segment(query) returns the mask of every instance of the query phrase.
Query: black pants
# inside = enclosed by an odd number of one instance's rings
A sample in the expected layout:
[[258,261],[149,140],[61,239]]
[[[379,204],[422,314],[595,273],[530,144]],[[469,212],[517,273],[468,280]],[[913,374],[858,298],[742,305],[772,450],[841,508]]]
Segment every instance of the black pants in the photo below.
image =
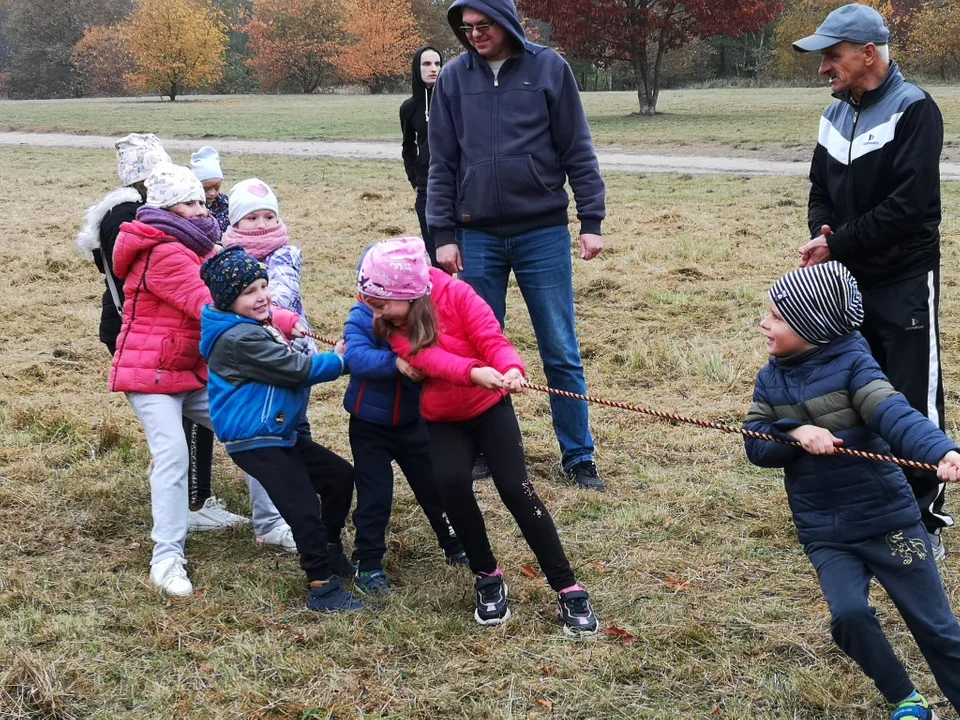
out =
[[831,614],[831,633],[837,645],[862,668],[890,704],[902,701],[914,690],[914,686],[884,633],[869,602],[870,580],[875,577],[893,601],[927,662],[942,692],[956,709],[960,710],[960,625],[950,606],[924,527],[919,525],[850,544],[819,542],[806,544],[805,551],[815,568]]
[[326,579],[331,575],[328,563],[327,543],[339,544],[352,499],[354,470],[350,463],[329,450],[306,438],[299,438],[295,447],[270,447],[233,453],[231,457],[240,468],[260,482],[284,519],[290,527],[300,555],[300,563],[309,581]]
[[360,571],[380,570],[386,550],[385,535],[391,513],[394,487],[392,461],[396,460],[437,537],[438,543],[445,553],[459,552],[461,545],[446,518],[440,494],[434,479],[430,450],[429,434],[425,422],[419,421],[396,427],[377,425],[351,415],[349,425],[349,434],[356,474],[357,503],[353,516],[356,533],[354,559]]
[[446,272],[446,270],[437,261],[435,240],[432,234],[429,230],[426,218],[426,204],[427,200],[426,189],[418,190],[415,208],[417,213],[422,237],[433,266]]
[[498,567],[488,539],[483,517],[472,488],[472,466],[478,451],[484,455],[498,493],[518,524],[527,543],[534,553],[551,587],[557,592],[576,583],[575,577],[563,549],[553,520],[528,479],[520,430],[511,402],[508,397],[480,415],[464,422],[446,423],[437,422],[429,423],[431,446],[436,478],[448,517],[463,545],[474,573],[491,572]]
[[[862,289],[865,317],[861,332],[869,343],[872,353],[896,390],[903,393],[910,405],[944,429],[944,393],[940,357],[939,318],[940,284],[939,269],[923,275],[878,288]],[[944,511],[945,484],[939,482],[935,473],[906,469],[905,473],[920,506],[923,523],[930,532],[953,524],[953,519]]]
[[189,449],[189,472],[188,476],[189,498],[190,507],[201,505],[213,494],[211,484],[214,435],[213,431],[184,417],[182,422]]

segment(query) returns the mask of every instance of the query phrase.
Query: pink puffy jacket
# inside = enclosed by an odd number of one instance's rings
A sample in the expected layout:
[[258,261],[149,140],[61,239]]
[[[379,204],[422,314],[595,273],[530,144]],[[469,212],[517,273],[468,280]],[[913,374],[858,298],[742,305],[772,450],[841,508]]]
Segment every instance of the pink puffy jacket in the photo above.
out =
[[390,338],[391,347],[397,354],[426,375],[421,393],[421,414],[426,420],[438,422],[458,422],[476,417],[499,402],[506,392],[487,390],[474,385],[470,380],[471,369],[489,365],[503,373],[515,367],[525,374],[525,365],[515,349],[504,335],[490,307],[467,283],[453,278],[436,268],[430,268],[430,277],[433,287],[430,297],[435,305],[439,332],[439,344],[411,356],[409,340],[400,332]]
[[156,228],[138,221],[122,224],[114,250],[114,271],[124,282],[123,322],[109,378],[111,391],[170,394],[196,390],[206,386],[208,369],[199,352],[201,310],[204,305],[213,302],[210,292],[199,276],[203,259],[178,241]]

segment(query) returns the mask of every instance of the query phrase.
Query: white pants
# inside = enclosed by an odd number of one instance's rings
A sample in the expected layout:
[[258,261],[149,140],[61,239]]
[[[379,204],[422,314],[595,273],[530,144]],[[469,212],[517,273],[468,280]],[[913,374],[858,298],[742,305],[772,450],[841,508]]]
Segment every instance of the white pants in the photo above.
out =
[[[127,397],[144,428],[154,465],[150,478],[153,525],[151,537],[155,544],[151,565],[172,557],[185,557],[189,504],[188,490],[189,448],[182,427],[182,417],[187,417],[197,423],[211,429],[207,388],[171,395],[140,393],[126,393]],[[254,478],[247,476],[252,502],[255,528],[259,535],[268,532],[282,519],[261,485]]]

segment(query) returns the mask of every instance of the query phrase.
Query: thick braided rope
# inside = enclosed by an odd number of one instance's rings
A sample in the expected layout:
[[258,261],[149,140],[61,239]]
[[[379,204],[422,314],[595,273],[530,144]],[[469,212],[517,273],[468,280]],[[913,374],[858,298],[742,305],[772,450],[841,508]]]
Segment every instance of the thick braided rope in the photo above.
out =
[[[557,389],[524,380],[524,386],[534,391],[638,413],[670,422],[695,425],[700,427],[777,443],[789,446],[800,447],[800,443],[787,441],[772,435],[754,431],[738,426],[684,416],[650,409],[635,405]],[[867,460],[892,463],[909,468],[937,472],[937,465],[904,459],[889,455],[885,455],[840,447],[836,447],[834,452]],[[335,345],[337,341],[324,336],[308,332],[306,335],[329,345]]]

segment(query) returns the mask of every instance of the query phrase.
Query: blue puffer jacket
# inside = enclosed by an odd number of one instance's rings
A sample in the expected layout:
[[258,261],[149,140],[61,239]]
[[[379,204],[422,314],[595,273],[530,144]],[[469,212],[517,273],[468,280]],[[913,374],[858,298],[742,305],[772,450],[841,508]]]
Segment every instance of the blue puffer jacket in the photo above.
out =
[[[843,441],[843,448],[893,455],[936,465],[948,451],[959,449],[937,426],[909,405],[903,395],[894,390],[871,355],[867,343],[857,331],[808,352],[786,358],[772,358],[757,376],[753,404],[746,419],[745,428],[793,440],[786,433],[806,423],[826,428]],[[785,487],[801,543],[820,541],[851,543],[914,525],[921,519],[917,503],[901,469],[895,465],[840,455],[812,456],[798,447],[789,447],[769,441],[746,438],[745,443],[749,460],[760,467],[785,467]]]
[[228,454],[265,447],[290,447],[297,443],[297,427],[306,410],[311,385],[338,378],[346,369],[343,359],[331,352],[309,356],[294,351],[279,332],[272,326],[206,305],[202,310],[200,350],[209,367],[209,397],[210,415],[218,438],[223,442]]
[[393,426],[409,424],[419,419],[420,384],[413,382],[397,370],[395,355],[386,341],[375,337],[373,331],[373,311],[362,303],[357,303],[352,309],[344,328],[344,336],[347,347],[345,358],[350,368],[351,376],[344,398],[344,407],[352,415],[374,424]]

